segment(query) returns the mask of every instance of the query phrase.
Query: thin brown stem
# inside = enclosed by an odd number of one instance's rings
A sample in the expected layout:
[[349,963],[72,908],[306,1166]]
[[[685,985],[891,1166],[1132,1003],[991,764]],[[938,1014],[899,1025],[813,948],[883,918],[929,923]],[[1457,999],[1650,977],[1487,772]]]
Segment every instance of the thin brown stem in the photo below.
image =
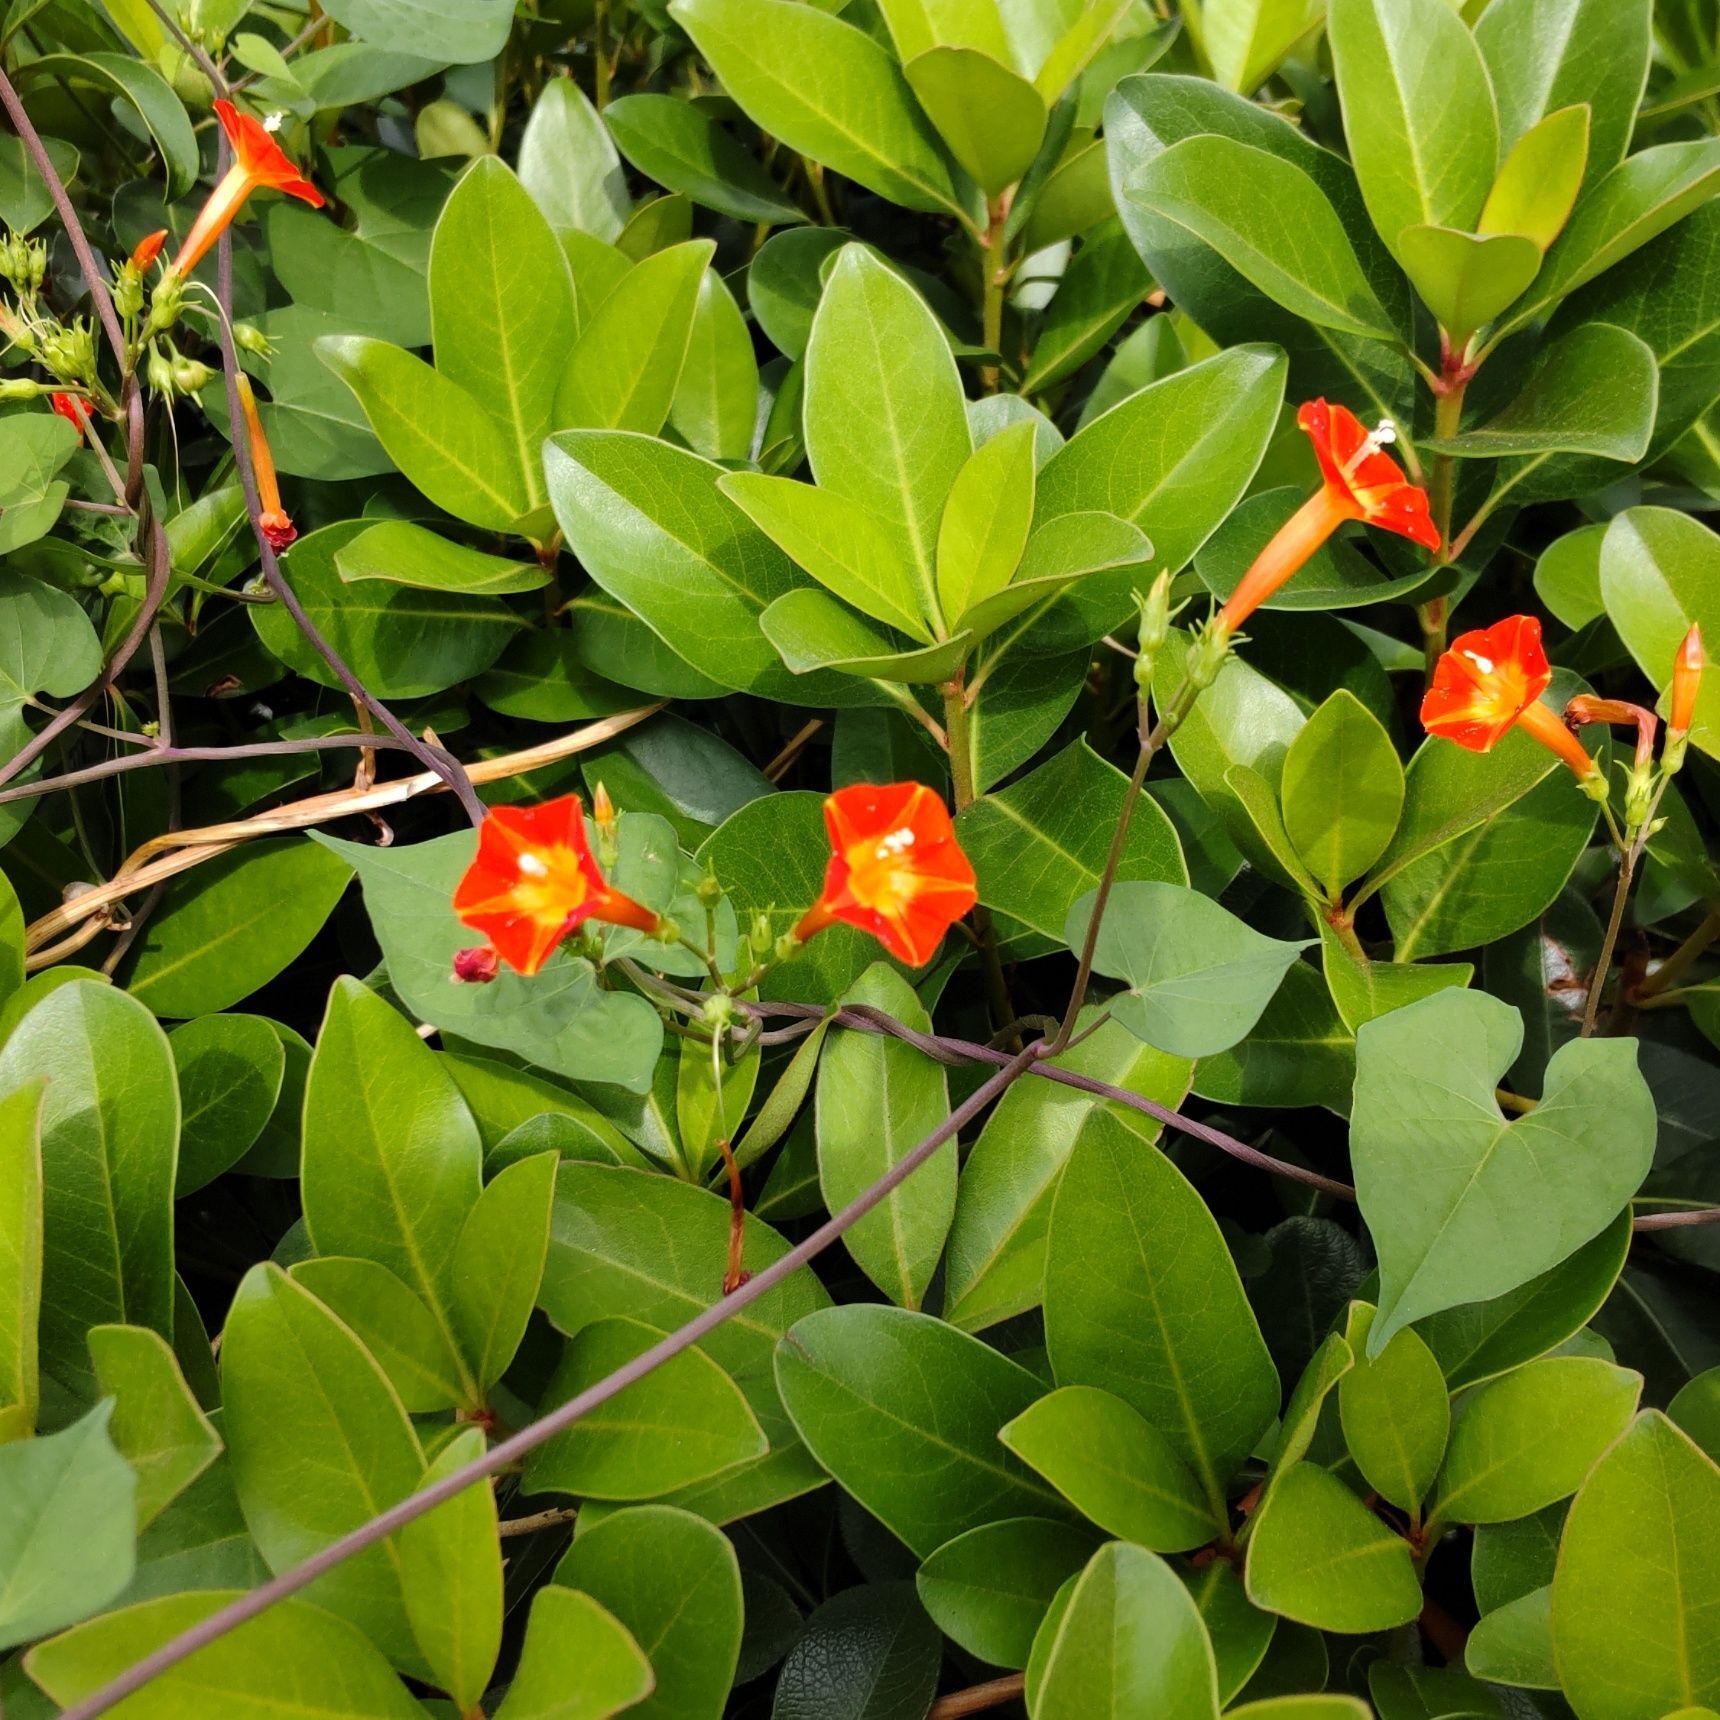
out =
[[1676,950],[1643,979],[1635,989],[1631,1002],[1640,1004],[1659,996],[1677,983],[1694,963],[1720,936],[1720,906],[1710,908],[1704,919]]
[[1639,850],[1638,844],[1633,842],[1623,850],[1610,915],[1588,991],[1580,1032],[1582,1038],[1590,1037],[1595,1032],[1600,1004],[1606,985],[1629,894]]
[[542,1530],[572,1524],[578,1516],[578,1506],[550,1508],[525,1517],[499,1520],[496,1533],[503,1539],[518,1537],[538,1532]]
[[939,1698],[929,1711],[927,1720],[961,1720],[965,1717],[998,1707],[1021,1696],[1025,1687],[1025,1674],[1015,1673]]

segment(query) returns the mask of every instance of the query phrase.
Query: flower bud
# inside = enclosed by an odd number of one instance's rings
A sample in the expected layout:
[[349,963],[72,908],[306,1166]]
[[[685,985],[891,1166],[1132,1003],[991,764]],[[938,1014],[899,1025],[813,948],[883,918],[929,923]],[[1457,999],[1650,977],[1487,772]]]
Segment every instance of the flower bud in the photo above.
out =
[[1227,628],[1220,624],[1213,624],[1197,630],[1188,648],[1185,660],[1185,669],[1191,687],[1202,692],[1216,681],[1230,646],[1231,636]]
[[212,381],[214,373],[209,366],[199,361],[179,357],[171,366],[173,385],[181,393],[189,396],[199,394]]
[[171,395],[174,390],[173,369],[172,361],[158,347],[151,345],[145,367],[145,376],[151,390],[160,395]]
[[16,378],[0,379],[0,402],[35,399],[50,391],[50,385],[28,379]]
[[1696,706],[1705,665],[1705,655],[1699,626],[1693,623],[1681,643],[1674,666],[1666,743],[1663,753],[1663,767],[1668,774],[1676,772],[1682,765],[1687,747],[1688,732],[1694,720]]
[[276,350],[273,344],[263,332],[253,324],[241,321],[233,323],[232,330],[235,346],[241,351],[265,358],[272,358]]
[[695,891],[701,904],[708,909],[714,909],[719,906],[723,898],[722,886],[713,874],[707,873],[700,879]]
[[759,911],[753,917],[749,934],[749,943],[756,959],[760,961],[767,959],[772,953],[775,941],[771,918],[767,912]]

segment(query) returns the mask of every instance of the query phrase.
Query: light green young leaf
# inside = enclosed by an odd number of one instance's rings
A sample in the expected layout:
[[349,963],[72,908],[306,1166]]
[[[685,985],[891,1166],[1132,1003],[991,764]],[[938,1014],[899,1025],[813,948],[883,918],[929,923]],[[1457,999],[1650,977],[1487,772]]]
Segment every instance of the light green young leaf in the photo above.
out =
[[494,1720],[608,1720],[650,1695],[655,1681],[651,1665],[625,1626],[588,1594],[553,1583],[540,1588],[534,1595],[519,1663]]
[[939,45],[906,61],[902,70],[919,103],[953,156],[990,198],[1019,181],[1037,155],[1046,130],[1047,101],[1031,82],[987,53],[969,46]]
[[1399,1331],[1376,1358],[1370,1360],[1364,1352],[1375,1312],[1369,1304],[1351,1303],[1345,1335],[1357,1362],[1338,1385],[1340,1416],[1345,1442],[1365,1481],[1385,1498],[1405,1510],[1418,1511],[1434,1481],[1446,1449],[1450,1426],[1449,1390],[1438,1362],[1419,1334],[1409,1328]]
[[1316,709],[1286,751],[1281,784],[1284,826],[1299,856],[1332,900],[1338,900],[1345,885],[1362,875],[1379,857],[1394,834],[1404,799],[1404,774],[1385,727],[1349,691],[1340,689]]
[[1542,253],[1553,243],[1569,217],[1582,184],[1588,157],[1591,111],[1585,102],[1550,112],[1532,126],[1509,151],[1479,219],[1476,231],[1482,235],[1514,234],[1528,237]]
[[1360,1031],[1351,1145],[1360,1204],[1380,1257],[1381,1293],[1369,1345],[1374,1356],[1409,1322],[1461,1303],[1500,1296],[1555,1266],[1607,1226],[1636,1190],[1652,1159],[1656,1110],[1630,1038],[1571,1041],[1553,1054],[1535,1111],[1509,1121],[1499,1111],[1494,1091],[1520,1049],[1522,1025],[1516,1010],[1481,992],[1446,990],[1367,1023]]
[[621,232],[631,208],[622,166],[603,120],[572,77],[556,77],[546,82],[521,135],[518,169],[520,180],[556,229],[574,231],[612,242]]
[[534,1306],[546,1257],[558,1154],[542,1153],[510,1162],[492,1178],[465,1219],[455,1249],[452,1322],[479,1390],[487,1392],[500,1378],[514,1358]]
[[983,444],[964,465],[952,484],[939,527],[936,557],[937,589],[943,614],[959,622],[973,606],[1008,587],[1028,542],[1035,495],[1034,426],[1030,421],[1011,426]]
[[41,1122],[45,1083],[28,1080],[0,1100],[0,1442],[33,1432],[39,1403],[38,1326],[41,1309],[44,1248],[44,1205]]
[[1455,344],[1464,344],[1473,332],[1494,320],[1519,299],[1533,281],[1541,266],[1542,248],[1531,238],[1511,231],[1491,231],[1478,236],[1454,228],[1422,224],[1405,227],[1398,236],[1398,250],[1406,272],[1442,329]]
[[1242,95],[1252,95],[1306,35],[1318,27],[1324,15],[1324,0],[1208,0],[1200,14],[1203,45],[1215,78],[1225,88]]
[[539,589],[550,579],[549,571],[534,561],[519,561],[485,554],[408,521],[392,520],[372,525],[337,549],[334,560],[340,579],[350,584],[379,580],[423,590],[498,596]]

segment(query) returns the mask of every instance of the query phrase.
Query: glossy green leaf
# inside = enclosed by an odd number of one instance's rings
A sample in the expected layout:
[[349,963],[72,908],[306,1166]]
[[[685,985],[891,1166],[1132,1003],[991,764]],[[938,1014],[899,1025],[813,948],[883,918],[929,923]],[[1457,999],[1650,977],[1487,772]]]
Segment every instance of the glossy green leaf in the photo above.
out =
[[1003,1444],[1053,1484],[1084,1516],[1113,1535],[1160,1552],[1184,1552],[1213,1540],[1219,1529],[1194,1474],[1169,1441],[1120,1398],[1093,1386],[1071,1385],[1044,1396],[998,1432]]
[[1447,1382],[1433,1353],[1413,1328],[1399,1331],[1376,1358],[1368,1359],[1365,1348],[1375,1312],[1366,1303],[1352,1304],[1346,1335],[1356,1363],[1337,1385],[1340,1416],[1345,1442],[1358,1468],[1371,1487],[1400,1508],[1417,1512],[1437,1476],[1451,1427]]
[[1448,227],[1422,224],[1405,227],[1396,238],[1406,273],[1444,331],[1458,344],[1508,309],[1530,285],[1540,268],[1542,249],[1533,239],[1513,231],[1486,231],[1478,235]]
[[947,1636],[985,1663],[1007,1667],[1026,1667],[1035,1634],[1059,1588],[1082,1569],[1101,1537],[1083,1525],[1041,1518],[1013,1518],[982,1525],[945,1543],[921,1563],[915,1580],[922,1603]]
[[1396,829],[1403,802],[1403,773],[1388,735],[1375,717],[1349,691],[1339,690],[1314,711],[1285,754],[1281,788],[1285,829],[1302,862],[1335,900],[1348,882],[1362,875],[1382,854]]
[[535,1303],[546,1257],[558,1155],[542,1153],[509,1162],[493,1177],[467,1215],[455,1246],[452,1323],[479,1389],[486,1390],[502,1377],[518,1348]]
[[1184,230],[1209,246],[1271,299],[1304,320],[1366,339],[1393,340],[1396,332],[1370,286],[1335,210],[1316,182],[1292,163],[1217,134],[1186,138],[1150,161],[1128,181],[1124,194],[1152,214]]
[[1720,1583],[1720,1471],[1666,1418],[1653,1410],[1643,1412],[1585,1480],[1567,1520],[1552,1597],[1553,1650],[1562,1688],[1583,1720],[1647,1720],[1670,1709],[1720,1702],[1720,1638],[1710,1626]]
[[740,1646],[742,1627],[741,1579],[734,1551],[722,1533],[685,1512],[661,1506],[642,1506],[615,1514],[581,1534],[557,1569],[556,1580],[589,1595],[631,1634],[656,1677],[652,1694],[626,1712],[637,1720],[716,1720],[722,1715]]
[[[891,1036],[837,1029],[830,1033],[818,1068],[816,1106],[819,1176],[826,1207],[835,1213],[854,1201],[948,1117],[950,1100],[945,1070],[925,1054]],[[899,1307],[920,1308],[944,1248],[956,1201],[956,1162],[953,1152],[939,1153],[844,1234],[844,1245],[868,1277]],[[891,966],[875,964],[845,996],[845,1000],[879,1009],[922,1033],[931,1031],[931,1020],[904,979]]]
[[1246,95],[1253,93],[1299,42],[1321,23],[1324,13],[1323,0],[1221,0],[1205,6],[1202,16],[1203,45],[1217,81],[1227,89]]
[[[1019,1081],[1002,1096],[962,1166],[948,1248],[945,1318],[965,1330],[979,1330],[1037,1305],[1043,1296],[1048,1225],[1058,1181],[1075,1143],[1098,1125],[1098,1113],[1104,1113],[1106,1132],[1136,1139],[1144,1149],[1160,1133],[1158,1119],[1049,1080]],[[1138,1094],[1168,1108],[1177,1105],[1188,1088],[1189,1061],[1155,1051],[1115,1022],[1096,1022],[1090,1015],[1077,1025],[1092,1032],[1058,1057],[1058,1065]]]
[[1514,234],[1528,237],[1543,253],[1552,243],[1570,215],[1586,173],[1591,111],[1586,104],[1576,104],[1546,113],[1510,148],[1478,221],[1477,232],[1482,235]]
[[918,102],[951,153],[987,196],[993,198],[1021,178],[1038,152],[1046,128],[1047,102],[1034,85],[1006,64],[971,46],[939,45],[906,61],[902,71]]
[[1474,39],[1445,0],[1330,0],[1328,34],[1356,173],[1372,222],[1388,246],[1397,247],[1403,229],[1421,224],[1470,231],[1492,186],[1498,165],[1499,125],[1488,74]]
[[[741,1391],[708,1354],[694,1348],[675,1357],[538,1448],[528,1461],[523,1486],[530,1492],[552,1491],[602,1499],[627,1501],[654,1498],[763,1457],[770,1448]],[[585,1391],[662,1339],[661,1330],[634,1320],[611,1318],[587,1324],[569,1341],[542,1400],[545,1413]]]
[[635,168],[668,189],[736,220],[774,225],[803,222],[806,216],[734,137],[698,107],[670,95],[644,93],[627,96],[606,106],[603,118],[616,144]]
[[534,562],[515,561],[485,554],[406,521],[385,521],[368,528],[336,551],[335,566],[340,578],[351,585],[376,580],[418,589],[495,596],[534,590],[548,582],[548,571]]
[[44,1254],[44,1201],[41,1126],[44,1085],[28,1080],[0,1100],[0,1438],[11,1438],[34,1428],[40,1396],[38,1340]]
[[674,0],[671,15],[684,27],[729,94],[766,133],[908,209],[961,215],[965,201],[907,84],[887,50],[851,24],[818,10],[800,7],[791,0]]
[[1050,1635],[1034,1708],[1035,1720],[1120,1720],[1124,1715],[1162,1713],[1197,1720],[1217,1715],[1217,1682],[1212,1649],[1192,1598],[1168,1565],[1149,1550],[1116,1541],[1097,1552],[1076,1583]]
[[[227,1720],[274,1720],[286,1711],[309,1720],[414,1720],[423,1711],[357,1625],[302,1600],[288,1600],[243,1623],[189,1659],[160,1675],[127,1701],[140,1720],[177,1720],[214,1700]],[[135,1663],[237,1598],[240,1591],[216,1589],[154,1598],[101,1617],[30,1651],[29,1673],[62,1704],[85,1700]]]
[[[402,1528],[398,1541],[405,1606],[416,1639],[432,1669],[435,1681],[460,1707],[474,1708],[488,1685],[500,1647],[503,1619],[503,1572],[495,1495],[490,1486],[479,1482]],[[423,1486],[438,1482],[483,1455],[487,1442],[481,1428],[466,1428],[444,1444],[424,1473]]]
[[88,1402],[91,1381],[85,1338],[88,1328],[106,1321],[144,1326],[166,1337],[173,1329],[173,1193],[180,1110],[172,1059],[166,1037],[144,1006],[120,990],[81,979],[45,995],[0,1049],[0,1093],[45,1078],[40,1117],[42,1229],[41,1372],[62,1393]]
[[1322,1630],[1358,1635],[1413,1621],[1423,1608],[1409,1544],[1373,1514],[1340,1480],[1315,1464],[1302,1461],[1285,1473],[1271,1500],[1254,1521],[1248,1548],[1246,1579],[1249,1598],[1261,1607]]
[[1521,1020],[1509,1006],[1478,992],[1447,990],[1366,1024],[1358,1035],[1358,1067],[1351,1139],[1358,1195],[1381,1261],[1380,1311],[1369,1340],[1374,1355],[1408,1322],[1463,1302],[1504,1294],[1559,1263],[1607,1225],[1636,1189],[1653,1156],[1654,1106],[1631,1040],[1576,1040],[1554,1053],[1536,1109],[1507,1122],[1493,1093],[1521,1044]]
[[181,1095],[182,1115],[175,1193],[180,1199],[211,1181],[247,1153],[275,1110],[285,1076],[286,1056],[283,1042],[267,1018],[238,1014],[212,1014],[186,1021],[169,1035]]
[[102,96],[128,110],[128,118],[140,124],[160,154],[170,195],[179,196],[190,190],[198,175],[199,151],[191,121],[174,89],[155,67],[129,55],[107,52],[49,53],[32,58],[27,67],[29,85],[40,79],[52,79],[62,84],[100,91]]
[[523,1651],[495,1720],[607,1720],[648,1696],[655,1682],[651,1665],[625,1625],[588,1594],[553,1583],[539,1589],[532,1602]]
[[1057,1383],[1099,1386],[1128,1402],[1193,1468],[1217,1516],[1231,1475],[1259,1440],[1279,1407],[1279,1381],[1216,1223],[1203,1201],[1169,1161],[1121,1127],[1088,1128],[1068,1159],[1052,1213],[1046,1269],[1045,1315],[1047,1348]]
[[240,846],[209,861],[170,893],[134,947],[136,953],[124,972],[128,992],[163,1017],[194,1017],[225,1009],[255,992],[289,966],[320,931],[350,881],[351,871],[338,857],[297,837]]
[[1559,1686],[1551,1645],[1551,1587],[1547,1585],[1484,1615],[1470,1634],[1465,1646],[1464,1666],[1472,1674],[1487,1681],[1521,1687],[1553,1690]]
[[1226,1561],[1214,1558],[1198,1568],[1179,1572],[1193,1596],[1212,1645],[1217,1671],[1220,1704],[1229,1704],[1260,1667],[1277,1633],[1279,1618],[1254,1606],[1247,1596],[1240,1574]]
[[1126,232],[1114,221],[1107,221],[1087,232],[1076,256],[1062,276],[1056,294],[1041,324],[1020,386],[1023,394],[1033,394],[1070,376],[1102,349],[1151,288],[1151,280]]
[[922,1557],[969,1528],[1008,1517],[1064,1514],[1060,1498],[997,1442],[997,1431],[1040,1394],[1036,1378],[997,1352],[931,1317],[893,1308],[858,1305],[825,1310],[799,1320],[777,1347],[777,1381],[789,1412],[812,1453],[849,1493]]
[[942,514],[936,547],[936,584],[941,611],[953,621],[959,621],[972,607],[1006,588],[1015,575],[1028,541],[1035,494],[1034,428],[1022,423],[999,433],[976,450],[956,476]]
[[[249,1531],[272,1571],[291,1567],[417,1489],[425,1467],[417,1436],[386,1377],[355,1336],[307,1291],[270,1264],[253,1267],[241,1284],[225,1324],[222,1349],[223,1423],[232,1475]],[[312,1602],[356,1624],[401,1669],[423,1677],[428,1670],[407,1618],[398,1541],[386,1540],[336,1566],[305,1592]]]
[[98,1611],[124,1589],[134,1568],[136,1478],[110,1437],[112,1406],[104,1403],[58,1433],[0,1444],[0,1643],[9,1648],[45,1635]]
[[942,1637],[920,1603],[911,1584],[899,1581],[862,1585],[839,1592],[814,1610],[805,1622],[804,1631],[781,1665],[772,1706],[772,1720],[899,1720],[926,1712],[936,1691],[942,1658]]
[[[1175,1055],[1197,1057],[1226,1049],[1244,1037],[1258,1019],[1305,942],[1291,943],[1264,937],[1212,901],[1180,885],[1134,881],[1115,887],[1094,951],[1094,970],[1127,982],[1127,989],[1111,1001],[1115,1018],[1146,1041]],[[1071,908],[1064,935],[1071,948],[1081,948],[1094,902],[1084,895]]]
[[1576,1490],[1599,1456],[1621,1435],[1635,1411],[1642,1384],[1640,1375],[1594,1357],[1560,1356],[1534,1361],[1483,1386],[1464,1399],[1457,1416],[1433,1508],[1440,1521],[1474,1523],[1508,1521],[1527,1516]]
[[140,1533],[167,1505],[213,1463],[221,1450],[221,1440],[193,1397],[166,1340],[155,1332],[136,1326],[106,1325],[92,1327],[88,1336],[92,1365],[102,1393],[115,1401],[108,1435],[136,1474],[137,1525]]
[[920,596],[920,613],[935,623],[941,616],[935,585],[935,557],[940,519],[954,480],[971,453],[971,439],[954,359],[933,313],[911,286],[863,247],[854,244],[838,254],[814,321],[806,357],[805,441],[809,460],[820,487],[872,514],[913,573]]
[[521,136],[518,165],[519,178],[557,230],[574,230],[602,241],[613,241],[622,230],[631,207],[622,166],[604,122],[572,77],[556,77],[545,83]]
[[359,37],[378,46],[460,64],[490,61],[500,52],[507,39],[512,13],[497,0],[336,0],[328,14]]

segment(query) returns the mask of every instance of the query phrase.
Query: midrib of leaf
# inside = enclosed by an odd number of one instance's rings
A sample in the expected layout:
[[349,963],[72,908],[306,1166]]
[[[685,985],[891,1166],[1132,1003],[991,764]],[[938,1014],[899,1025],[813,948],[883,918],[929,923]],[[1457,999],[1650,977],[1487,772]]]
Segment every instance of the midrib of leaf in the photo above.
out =
[[530,448],[522,415],[514,340],[510,319],[503,311],[501,278],[498,269],[498,243],[493,221],[493,199],[485,198],[481,212],[487,239],[483,261],[486,266],[488,303],[495,311],[495,349],[508,410],[507,416],[513,430],[517,460],[525,487],[529,511],[544,502],[540,460],[534,457]]

